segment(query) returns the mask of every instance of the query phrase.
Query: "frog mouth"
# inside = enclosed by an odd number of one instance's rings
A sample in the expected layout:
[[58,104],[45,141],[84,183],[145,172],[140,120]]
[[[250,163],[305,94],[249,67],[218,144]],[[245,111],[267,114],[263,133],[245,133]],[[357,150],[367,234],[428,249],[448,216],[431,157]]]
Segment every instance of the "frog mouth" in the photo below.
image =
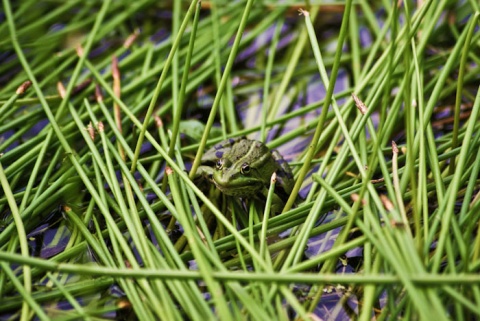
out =
[[241,181],[243,182],[235,183],[226,181],[218,180],[214,178],[213,181],[216,187],[223,193],[227,195],[234,196],[249,196],[253,195],[262,188],[262,183],[258,180],[252,179]]

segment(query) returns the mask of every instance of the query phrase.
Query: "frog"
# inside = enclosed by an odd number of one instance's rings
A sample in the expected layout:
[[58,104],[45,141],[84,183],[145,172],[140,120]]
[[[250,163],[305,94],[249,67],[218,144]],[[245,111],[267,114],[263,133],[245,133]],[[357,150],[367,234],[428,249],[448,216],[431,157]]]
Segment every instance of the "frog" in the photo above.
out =
[[269,149],[264,143],[244,137],[225,139],[205,152],[202,158],[202,164],[199,168],[200,175],[215,185],[217,189],[226,195],[244,199],[266,199],[271,179],[272,174],[276,172],[276,180],[275,191],[272,203],[272,209],[276,212],[281,211],[295,184],[292,171],[288,163],[278,151]]

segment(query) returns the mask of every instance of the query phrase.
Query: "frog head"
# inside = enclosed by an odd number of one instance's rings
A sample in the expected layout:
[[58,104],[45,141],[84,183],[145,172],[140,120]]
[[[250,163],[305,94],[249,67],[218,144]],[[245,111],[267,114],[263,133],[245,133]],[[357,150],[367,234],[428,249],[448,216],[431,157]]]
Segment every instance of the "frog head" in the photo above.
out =
[[216,162],[211,178],[217,188],[227,195],[247,197],[253,196],[269,184],[272,173],[276,170],[277,166],[269,149],[263,144],[257,141],[249,140],[244,139],[217,154],[219,157]]

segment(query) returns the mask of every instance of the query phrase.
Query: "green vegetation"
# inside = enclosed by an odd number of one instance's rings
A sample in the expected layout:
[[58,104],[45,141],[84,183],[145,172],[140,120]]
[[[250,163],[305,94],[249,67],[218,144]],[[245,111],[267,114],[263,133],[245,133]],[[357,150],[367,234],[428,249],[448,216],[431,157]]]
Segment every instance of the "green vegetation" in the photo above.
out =
[[[175,320],[286,320],[291,319],[468,320],[480,319],[480,204],[479,200],[480,110],[480,6],[477,0],[369,1],[365,0],[323,1],[157,1],[3,0],[0,27],[0,306],[1,319],[102,320],[106,319]],[[297,182],[281,214],[270,212],[273,184],[265,201],[229,199],[210,184],[195,177],[203,153],[218,141],[243,135],[266,142],[269,148],[278,149],[291,165]]]

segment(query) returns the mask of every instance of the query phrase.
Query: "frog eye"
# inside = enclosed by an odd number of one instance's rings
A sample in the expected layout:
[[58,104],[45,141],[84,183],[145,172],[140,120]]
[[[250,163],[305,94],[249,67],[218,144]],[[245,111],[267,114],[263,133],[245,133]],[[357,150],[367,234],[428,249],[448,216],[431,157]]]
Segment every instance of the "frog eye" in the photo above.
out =
[[218,159],[216,163],[216,168],[217,170],[221,170],[223,168],[224,164],[224,159]]
[[250,172],[250,167],[248,163],[244,163],[243,165],[242,163],[241,169],[242,170],[240,170],[242,174],[246,174]]

